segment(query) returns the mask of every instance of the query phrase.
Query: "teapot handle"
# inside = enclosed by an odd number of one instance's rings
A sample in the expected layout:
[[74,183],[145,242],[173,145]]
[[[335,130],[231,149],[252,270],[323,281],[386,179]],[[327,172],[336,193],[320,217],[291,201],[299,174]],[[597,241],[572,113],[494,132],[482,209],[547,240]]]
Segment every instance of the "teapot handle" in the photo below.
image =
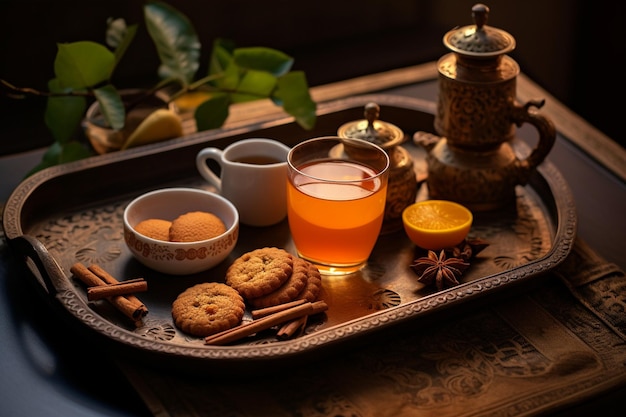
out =
[[556,136],[556,130],[554,125],[551,120],[531,109],[531,107],[541,108],[545,103],[545,99],[540,100],[531,100],[522,106],[514,105],[513,120],[519,128],[523,123],[528,123],[534,126],[538,130],[539,138],[537,145],[531,153],[526,159],[519,161],[520,184],[525,184],[533,170],[544,160],[551,150],[555,142]]

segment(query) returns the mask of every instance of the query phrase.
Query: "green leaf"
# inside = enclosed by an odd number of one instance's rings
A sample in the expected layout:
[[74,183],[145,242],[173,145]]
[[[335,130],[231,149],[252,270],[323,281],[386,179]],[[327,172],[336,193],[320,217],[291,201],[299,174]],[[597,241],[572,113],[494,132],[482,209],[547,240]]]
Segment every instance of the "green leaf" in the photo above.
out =
[[29,171],[26,176],[27,177],[46,168],[83,159],[92,155],[92,153],[81,144],[75,141],[73,141],[63,144],[56,142],[51,145],[46,151],[42,157],[42,159],[39,164]]
[[46,151],[43,155],[41,160],[38,165],[37,165],[27,173],[26,177],[31,175],[46,168],[53,166],[58,165],[61,158],[62,149],[62,145],[58,142],[54,142]]
[[71,141],[62,145],[62,151],[59,159],[59,163],[67,163],[83,159],[87,157],[92,156],[92,154],[84,145],[77,141]]
[[233,103],[246,103],[244,102],[259,100],[259,96],[250,94],[236,93],[230,93],[230,102]]
[[224,123],[229,114],[229,106],[231,102],[228,94],[222,93],[216,93],[209,99],[200,104],[195,111],[194,116],[196,121],[197,131],[201,131],[213,129],[221,127]]
[[194,28],[187,17],[169,5],[161,2],[150,2],[144,6],[144,15],[147,29],[156,47],[161,63],[158,74],[163,78],[175,78],[184,86],[191,83],[199,67],[199,61],[201,46]]
[[218,78],[216,78],[213,84],[217,87],[223,90],[229,91],[233,91],[237,90],[240,82],[241,76],[241,71],[239,67],[231,61]]
[[268,72],[253,70],[246,70],[237,88],[237,93],[244,93],[256,96],[259,98],[265,98],[270,97],[277,84],[277,78]]
[[247,94],[243,93],[234,92],[229,94],[230,96],[231,103],[237,103],[248,102],[257,100],[261,99],[256,95]]
[[214,41],[211,55],[209,63],[209,75],[214,74],[218,74],[224,71],[231,63],[233,59],[232,55],[234,49],[234,45],[231,41],[219,38]]
[[[82,96],[50,96],[47,100],[46,107],[44,113],[44,121],[51,133],[55,141],[62,143],[69,141],[75,133],[84,115],[86,108],[86,98]],[[66,89],[62,89],[58,79],[52,79],[48,85],[50,91],[56,93],[66,92]]]
[[210,84],[219,88],[232,91],[236,89],[240,78],[240,69],[233,61],[231,50],[231,45],[226,41],[219,39],[214,42],[214,45],[209,62],[209,67],[208,76],[216,76]]
[[274,49],[263,47],[250,47],[246,48],[238,48],[234,50],[233,57],[236,64],[242,68],[269,72],[271,74],[277,77],[284,75],[290,71],[294,61],[291,57],[280,51]]
[[107,22],[106,41],[107,45],[114,49],[115,65],[120,62],[121,59],[130,45],[136,34],[138,26],[136,25],[127,26],[125,20],[121,18],[117,19],[113,19],[109,18]]
[[121,18],[114,19],[111,17],[107,19],[107,25],[105,35],[105,41],[106,45],[112,49],[116,49],[122,42],[125,36],[127,30],[127,26],[125,20]]
[[103,115],[108,126],[116,130],[120,130],[124,127],[126,115],[124,104],[119,92],[110,84],[93,91],[97,99],[100,110]]
[[295,71],[278,78],[278,88],[273,97],[274,101],[282,104],[283,109],[289,114],[295,117],[298,124],[306,130],[310,130],[315,126],[316,118],[316,104],[312,99],[308,90],[308,86],[304,72],[300,71]]
[[108,80],[112,73],[115,63],[115,55],[104,46],[95,42],[83,41],[65,44],[58,44],[58,50],[54,64],[54,70],[61,86],[74,89],[81,89],[91,87]]

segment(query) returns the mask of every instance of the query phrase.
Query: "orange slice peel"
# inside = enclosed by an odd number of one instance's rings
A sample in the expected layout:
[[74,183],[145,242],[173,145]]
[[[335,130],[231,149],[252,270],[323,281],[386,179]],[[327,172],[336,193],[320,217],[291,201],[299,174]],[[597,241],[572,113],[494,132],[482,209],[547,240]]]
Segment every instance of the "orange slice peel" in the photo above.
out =
[[462,205],[451,201],[443,200],[426,200],[410,205],[404,209],[402,215],[404,230],[411,241],[421,248],[431,250],[439,250],[455,246],[460,243],[467,237],[473,222],[473,216],[471,211]]

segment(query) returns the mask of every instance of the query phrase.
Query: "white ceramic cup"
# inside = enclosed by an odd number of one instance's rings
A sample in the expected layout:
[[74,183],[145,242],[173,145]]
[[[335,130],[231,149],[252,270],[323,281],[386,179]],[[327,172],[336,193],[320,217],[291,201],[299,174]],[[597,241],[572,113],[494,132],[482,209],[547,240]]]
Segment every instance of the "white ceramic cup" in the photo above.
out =
[[[280,142],[271,139],[257,138],[252,138],[234,142],[223,150],[213,147],[204,148],[197,154],[196,165],[199,172],[211,185],[215,186],[220,194],[232,202],[238,210],[241,223],[253,226],[267,226],[275,224],[283,220],[286,216],[287,209],[286,202],[286,159],[290,148]],[[207,162],[210,158],[219,164],[220,172],[219,176],[208,167]]]

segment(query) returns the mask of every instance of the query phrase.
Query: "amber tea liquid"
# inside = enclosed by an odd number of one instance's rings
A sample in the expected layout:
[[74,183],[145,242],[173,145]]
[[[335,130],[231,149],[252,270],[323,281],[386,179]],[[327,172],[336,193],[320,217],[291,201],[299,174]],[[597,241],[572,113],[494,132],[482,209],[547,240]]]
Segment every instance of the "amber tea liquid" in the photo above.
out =
[[350,161],[329,159],[308,163],[296,168],[305,176],[295,171],[291,172],[287,187],[288,220],[293,240],[299,255],[317,265],[321,272],[333,274],[339,265],[345,274],[360,269],[366,261],[374,246],[382,225],[387,187],[387,183],[370,167]]

